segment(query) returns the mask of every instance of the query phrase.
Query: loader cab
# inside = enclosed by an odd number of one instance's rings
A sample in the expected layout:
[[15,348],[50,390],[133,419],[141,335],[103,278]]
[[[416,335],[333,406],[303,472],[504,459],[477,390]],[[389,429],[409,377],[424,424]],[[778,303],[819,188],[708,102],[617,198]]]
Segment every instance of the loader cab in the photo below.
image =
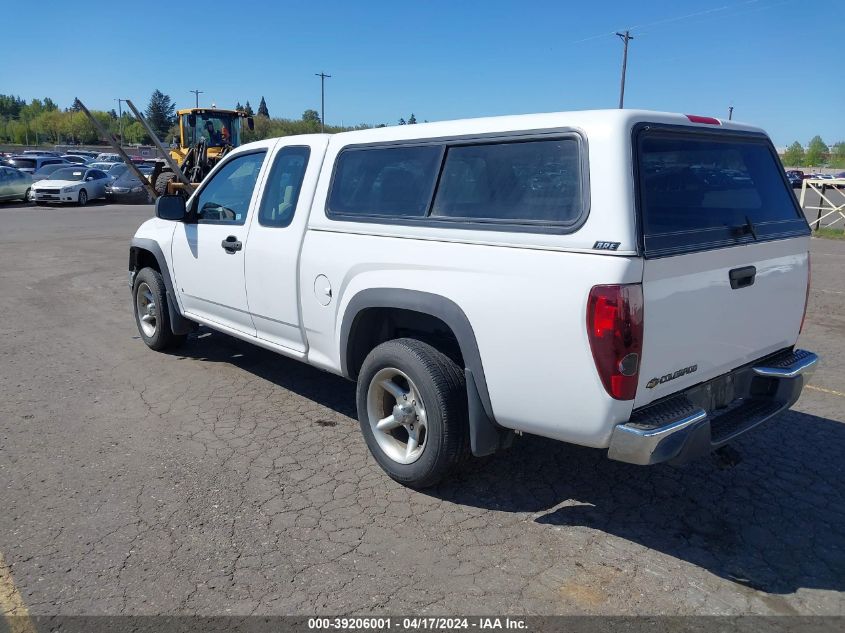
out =
[[[228,110],[206,109],[195,109],[179,111],[179,117],[182,149],[193,147],[202,139],[209,148],[219,148],[229,145],[237,148],[242,142],[242,121],[247,117],[241,112]],[[249,118],[248,125],[252,122]]]

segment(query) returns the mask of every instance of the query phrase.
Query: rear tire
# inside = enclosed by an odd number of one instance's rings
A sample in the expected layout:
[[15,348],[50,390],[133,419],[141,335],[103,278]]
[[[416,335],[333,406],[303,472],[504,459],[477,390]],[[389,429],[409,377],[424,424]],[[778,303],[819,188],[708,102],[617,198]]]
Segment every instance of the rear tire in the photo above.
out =
[[145,344],[152,349],[158,351],[177,347],[185,342],[187,335],[178,335],[173,333],[170,322],[165,286],[161,274],[153,268],[147,267],[138,272],[134,280],[132,296],[136,323],[140,335]]
[[86,206],[88,202],[88,195],[86,189],[81,189],[78,195],[78,206]]
[[27,188],[22,198],[22,201],[26,203],[26,202],[30,202],[32,201],[31,192],[31,188]]
[[404,338],[386,342],[373,349],[363,363],[357,382],[357,407],[360,426],[369,449],[383,470],[398,483],[414,488],[425,488],[437,484],[469,455],[469,438],[465,378],[460,366],[432,346],[414,339]]

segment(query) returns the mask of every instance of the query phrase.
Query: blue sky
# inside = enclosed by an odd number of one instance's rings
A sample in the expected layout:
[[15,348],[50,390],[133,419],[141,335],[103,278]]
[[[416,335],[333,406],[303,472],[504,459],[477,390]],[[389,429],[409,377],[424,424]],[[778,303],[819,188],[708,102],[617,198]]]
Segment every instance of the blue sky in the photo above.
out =
[[[0,92],[26,98],[51,96],[64,108],[77,96],[91,108],[110,109],[118,96],[145,105],[155,87],[170,95],[180,108],[193,105],[192,88],[204,90],[200,104],[230,107],[248,100],[255,109],[264,94],[272,116],[299,117],[306,108],[320,109],[319,71],[333,75],[326,82],[326,119],[329,124],[392,123],[415,112],[418,121],[617,106],[622,44],[611,32],[632,28],[625,107],[724,116],[732,103],[735,119],[764,126],[779,146],[820,134],[829,143],[845,139],[845,49],[840,28],[845,22],[845,0],[689,0],[517,1],[417,1],[223,2],[208,0],[199,3],[42,0],[38,2],[14,2],[5,10],[4,61],[0,66]],[[192,62],[189,51],[207,47],[205,58]]]

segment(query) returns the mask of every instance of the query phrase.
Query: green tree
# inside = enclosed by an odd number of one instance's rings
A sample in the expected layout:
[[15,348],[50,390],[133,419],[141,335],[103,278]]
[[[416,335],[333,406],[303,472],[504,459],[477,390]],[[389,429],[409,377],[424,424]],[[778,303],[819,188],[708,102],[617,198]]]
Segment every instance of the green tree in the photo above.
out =
[[805,152],[803,146],[797,141],[796,141],[788,147],[783,156],[783,162],[785,166],[794,167],[803,166],[805,163]]
[[311,109],[308,109],[303,112],[302,121],[315,123],[320,124],[320,117],[319,113],[315,110]]
[[239,101],[238,101],[235,107],[235,110],[240,112],[244,111],[244,108]]
[[404,118],[400,118],[398,122],[399,125],[406,125],[406,122]]
[[845,141],[839,141],[831,147],[831,157],[830,161],[832,166],[839,168],[845,168]]
[[131,144],[144,144],[149,142],[149,139],[143,127],[139,121],[133,121],[129,124],[124,126],[124,140]]
[[248,100],[247,100],[243,110],[247,116],[251,117],[254,116],[254,112]]
[[269,118],[269,112],[265,100],[264,96],[262,96],[258,109],[257,114],[265,117]]
[[412,113],[407,121],[407,124],[412,125],[417,123],[417,120],[414,114],[415,113]]
[[175,106],[173,102],[169,96],[156,89],[151,96],[150,101],[145,113],[148,122],[153,130],[160,139],[165,137],[169,129],[174,123],[176,119]]
[[810,141],[807,148],[805,159],[805,164],[809,166],[820,166],[828,159],[829,148],[823,141],[820,136],[816,135]]

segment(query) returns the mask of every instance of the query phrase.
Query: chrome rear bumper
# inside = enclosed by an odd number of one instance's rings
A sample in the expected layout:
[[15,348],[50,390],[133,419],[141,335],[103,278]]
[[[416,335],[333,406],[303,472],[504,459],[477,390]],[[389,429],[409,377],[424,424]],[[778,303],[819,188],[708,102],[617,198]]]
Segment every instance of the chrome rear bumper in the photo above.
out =
[[[629,421],[615,427],[611,436],[608,456],[612,459],[640,465],[649,465],[667,461],[684,462],[716,449],[788,408],[797,401],[808,377],[812,374],[818,362],[818,355],[805,350],[784,350],[730,373],[634,411]],[[726,406],[713,407],[714,393],[724,394],[726,389],[734,396]]]

